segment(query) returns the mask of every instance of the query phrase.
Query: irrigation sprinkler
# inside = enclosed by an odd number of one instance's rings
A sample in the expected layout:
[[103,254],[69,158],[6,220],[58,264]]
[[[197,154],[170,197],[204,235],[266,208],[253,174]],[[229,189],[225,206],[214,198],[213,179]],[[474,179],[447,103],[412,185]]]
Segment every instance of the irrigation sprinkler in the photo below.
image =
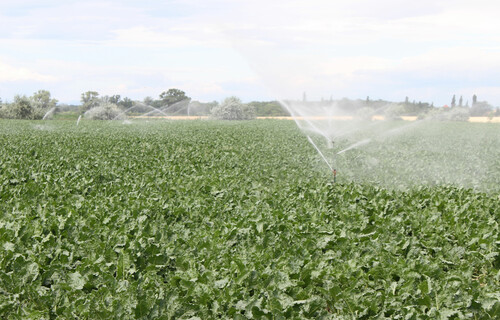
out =
[[333,179],[334,177],[333,182],[336,183],[336,179],[337,171],[336,169],[333,169]]

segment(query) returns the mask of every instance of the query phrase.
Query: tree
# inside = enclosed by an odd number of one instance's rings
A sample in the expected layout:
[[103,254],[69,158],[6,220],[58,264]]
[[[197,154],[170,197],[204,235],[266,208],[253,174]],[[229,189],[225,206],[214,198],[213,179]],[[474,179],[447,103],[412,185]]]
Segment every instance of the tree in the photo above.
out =
[[47,112],[51,110],[55,110],[58,101],[56,99],[52,99],[49,91],[43,90],[39,90],[30,97],[17,95],[14,98],[13,103],[7,104],[2,107],[2,117],[18,119],[28,119],[33,120],[42,119]]
[[256,116],[289,116],[290,114],[282,107],[278,101],[271,101],[265,102],[253,101],[248,104],[254,107]]
[[474,94],[472,98],[472,108],[477,102],[477,96]]
[[127,118],[122,111],[116,106],[118,105],[105,101],[101,101],[98,106],[92,108],[85,112],[85,118],[92,120],[122,120]]
[[471,107],[470,111],[470,115],[473,116],[486,116],[492,112],[493,108],[493,106],[492,106],[485,101],[481,101],[477,102],[476,100],[476,103]]
[[390,119],[395,120],[399,120],[401,119],[400,116],[405,114],[406,113],[406,109],[404,105],[394,103],[390,105],[384,110],[384,112],[385,116]]
[[217,119],[222,120],[247,120],[255,118],[255,112],[253,106],[243,104],[239,98],[233,96],[227,98],[219,105],[215,107],[211,110],[212,115]]
[[451,103],[451,107],[455,107],[456,105],[456,99],[455,95],[453,95]]
[[123,107],[127,109],[132,107],[134,104],[134,103],[130,98],[126,97],[124,97],[118,104]]
[[147,96],[143,99],[143,103],[147,105],[152,105],[154,101],[154,99],[152,97],[148,96]]
[[110,103],[112,103],[116,105],[120,103],[121,96],[119,95],[114,95],[110,97],[108,98],[110,99],[108,99]]
[[134,106],[133,110],[135,111],[133,112],[142,112],[142,113],[151,111],[151,106],[156,107],[158,107],[155,100],[151,97],[150,96],[146,96],[142,101],[142,102],[139,101],[135,102],[131,102],[134,104],[127,108]]
[[55,99],[51,99],[50,96],[50,92],[46,90],[39,90],[33,94],[34,95],[30,97],[32,107],[38,110],[34,110],[36,111],[43,112],[44,113],[51,109],[56,107],[58,101]]
[[10,117],[17,119],[32,119],[33,109],[31,105],[31,102],[29,98],[25,96],[16,95],[14,98],[14,102],[10,105],[10,108],[9,113],[10,113]]
[[51,99],[51,95],[49,91],[45,90],[40,90],[36,92],[29,98],[31,103],[32,111],[32,119],[42,119],[47,112],[52,110],[53,111],[55,110],[58,100],[54,99]]
[[462,107],[463,105],[463,98],[464,97],[460,96],[459,103],[459,107]]
[[375,112],[374,108],[367,106],[365,106],[356,111],[356,117],[359,117],[357,118],[367,121],[372,120],[372,118]]
[[99,93],[95,91],[88,91],[84,93],[82,93],[81,97],[82,107],[84,111],[88,110],[95,107],[99,105],[100,102],[98,97]]
[[189,104],[187,111],[189,116],[203,116],[210,115],[211,111],[211,110],[217,103],[214,104],[213,102],[205,103],[197,101],[191,101]]
[[405,104],[408,105],[409,103],[409,99],[407,95],[405,98]]
[[162,102],[163,102],[163,106],[170,106],[181,101],[184,101],[188,102],[192,99],[186,95],[184,91],[178,89],[172,88],[167,91],[160,94],[159,96]]

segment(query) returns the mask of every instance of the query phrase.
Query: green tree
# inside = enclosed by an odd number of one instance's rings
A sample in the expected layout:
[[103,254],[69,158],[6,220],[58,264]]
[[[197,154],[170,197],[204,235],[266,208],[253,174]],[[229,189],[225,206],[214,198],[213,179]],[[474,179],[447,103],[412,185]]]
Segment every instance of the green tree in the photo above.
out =
[[43,90],[39,90],[30,97],[23,95],[15,95],[13,103],[2,105],[1,117],[19,119],[32,119],[30,120],[42,119],[47,112],[56,107],[57,103],[57,99],[52,99],[49,91]]
[[159,95],[160,99],[162,102],[163,106],[170,106],[181,101],[185,101],[188,102],[192,99],[186,95],[184,91],[178,89],[172,88],[167,91],[162,93]]
[[87,91],[87,92],[81,94],[82,109],[85,111],[97,106],[100,104],[99,95],[99,93],[95,91]]
[[123,113],[117,106],[116,104],[111,103],[108,101],[101,101],[96,107],[92,108],[85,112],[84,116],[88,119],[93,120],[122,120],[127,118]]
[[459,103],[459,107],[462,107],[463,105],[463,98],[464,97],[460,96]]
[[[395,103],[389,105],[384,111],[385,116],[390,119],[393,120],[401,120],[400,116],[404,115],[407,111],[407,106]],[[413,106],[415,105],[414,103]]]
[[154,99],[152,97],[148,96],[143,99],[143,103],[147,105],[152,105],[154,101]]
[[126,109],[131,108],[134,104],[134,103],[130,98],[126,97],[124,97],[118,104],[124,108]]
[[56,107],[58,100],[54,99],[51,98],[51,94],[49,91],[45,90],[39,90],[30,98],[32,102],[32,106],[36,108],[48,110],[49,109]]
[[472,106],[474,106],[477,102],[477,96],[474,94],[472,98]]
[[[152,106],[157,108],[162,106],[160,104],[151,97],[150,96],[146,96],[142,101],[143,102],[137,101],[132,103],[136,106],[133,109],[134,112],[144,113],[152,110],[151,109],[151,108],[147,106]],[[131,105],[129,108],[132,107]]]
[[256,116],[289,116],[289,113],[281,106],[279,102],[275,101],[271,101],[263,102],[253,101],[248,104],[254,107]]
[[45,90],[40,90],[36,92],[29,98],[31,103],[32,110],[32,114],[31,119],[42,119],[47,112],[52,110],[52,112],[55,110],[58,100],[52,99],[49,91]]
[[110,97],[108,98],[110,99],[108,99],[110,103],[117,105],[119,104],[121,100],[121,96],[119,95],[114,95]]
[[455,95],[453,95],[451,103],[451,107],[455,107],[456,105],[456,99]]
[[490,104],[485,101],[476,101],[470,110],[470,115],[473,116],[487,116],[492,112],[493,108]]
[[253,106],[243,104],[239,98],[233,96],[227,98],[219,105],[215,107],[211,110],[212,115],[217,119],[222,120],[247,120],[255,118],[255,112]]
[[25,96],[16,95],[12,104],[11,103],[9,113],[11,118],[20,119],[32,119],[33,111],[33,107],[31,106],[31,102],[29,98]]

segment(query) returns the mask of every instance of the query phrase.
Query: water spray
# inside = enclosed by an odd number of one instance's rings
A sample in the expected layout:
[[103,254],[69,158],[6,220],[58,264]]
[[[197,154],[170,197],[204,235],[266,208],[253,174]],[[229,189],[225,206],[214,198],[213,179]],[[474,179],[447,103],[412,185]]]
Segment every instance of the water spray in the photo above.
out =
[[342,150],[338,152],[337,151],[337,156],[338,155],[350,150],[369,143],[373,140],[369,138],[357,142]]
[[310,137],[311,136],[307,136],[307,137],[309,141],[314,147],[320,155],[327,165],[333,174],[334,178],[334,184],[336,181],[337,170],[332,167],[324,155],[317,146],[314,142]]
[[48,116],[50,116],[56,109],[56,107],[54,107],[52,108],[46,112],[42,119],[42,120],[46,120]]

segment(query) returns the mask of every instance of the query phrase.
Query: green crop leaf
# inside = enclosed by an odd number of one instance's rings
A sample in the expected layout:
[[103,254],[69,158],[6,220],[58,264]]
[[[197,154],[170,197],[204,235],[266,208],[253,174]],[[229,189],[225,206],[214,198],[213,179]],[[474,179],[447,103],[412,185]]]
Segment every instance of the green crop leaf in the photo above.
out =
[[[337,155],[337,151],[356,142],[346,138],[325,149],[326,158],[336,160],[337,182],[308,141],[292,122],[269,120],[243,122],[134,120],[126,126],[122,122],[82,121],[78,127],[68,121],[41,122],[0,120],[0,319],[292,319],[498,319],[500,314],[499,187],[500,132],[497,124],[422,122],[422,136],[407,134],[390,138],[390,143],[374,143]],[[401,123],[379,123],[372,126],[397,128]],[[51,130],[36,128],[51,125]]]
[[69,284],[71,288],[75,290],[79,290],[83,289],[84,285],[85,285],[85,281],[83,277],[79,272],[74,272],[76,273],[70,273],[69,276]]

